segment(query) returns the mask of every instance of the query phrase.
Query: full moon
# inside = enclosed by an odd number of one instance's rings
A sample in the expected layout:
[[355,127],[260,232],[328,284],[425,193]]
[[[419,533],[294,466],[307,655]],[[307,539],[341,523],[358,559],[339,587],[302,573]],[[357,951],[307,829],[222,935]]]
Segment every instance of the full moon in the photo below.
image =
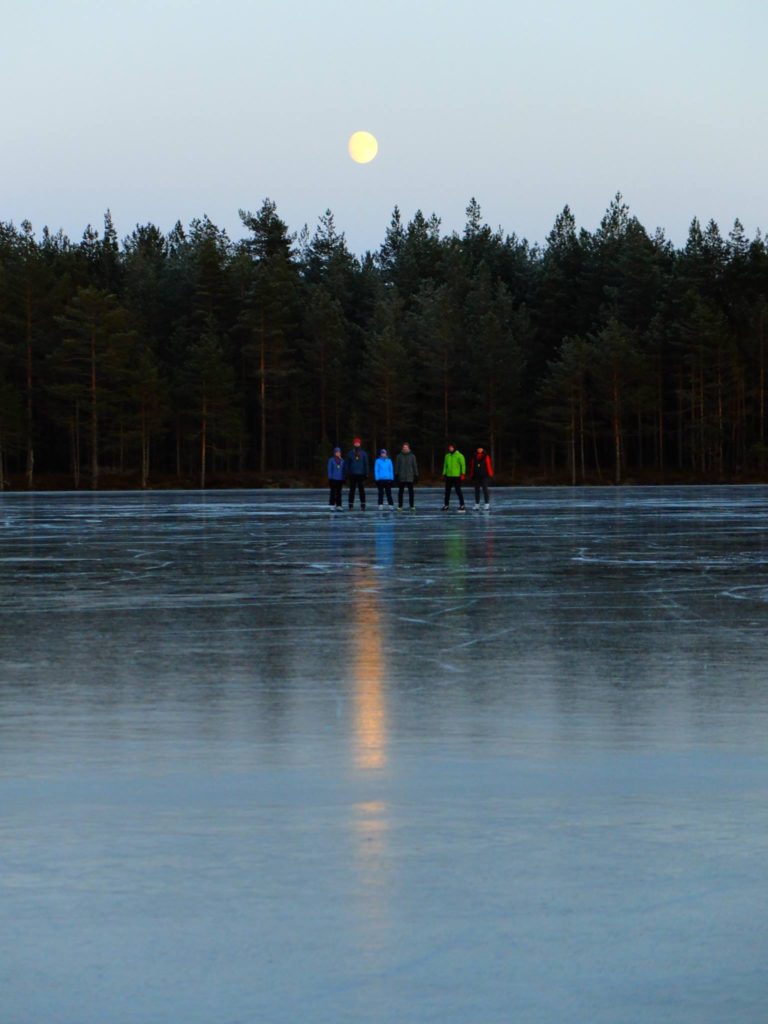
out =
[[375,137],[371,133],[364,131],[357,131],[351,135],[348,144],[348,148],[349,154],[353,161],[362,164],[370,162],[376,157],[378,150],[378,143]]

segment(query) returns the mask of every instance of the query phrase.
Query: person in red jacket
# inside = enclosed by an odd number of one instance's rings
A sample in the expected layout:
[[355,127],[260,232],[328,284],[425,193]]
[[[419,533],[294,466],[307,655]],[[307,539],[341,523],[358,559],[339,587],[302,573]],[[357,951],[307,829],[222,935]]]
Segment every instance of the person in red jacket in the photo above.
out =
[[493,477],[493,471],[490,457],[483,447],[478,447],[468,461],[467,468],[467,479],[474,484],[475,496],[474,510],[478,510],[480,506],[480,492],[482,487],[486,510],[490,510],[490,501],[489,484]]

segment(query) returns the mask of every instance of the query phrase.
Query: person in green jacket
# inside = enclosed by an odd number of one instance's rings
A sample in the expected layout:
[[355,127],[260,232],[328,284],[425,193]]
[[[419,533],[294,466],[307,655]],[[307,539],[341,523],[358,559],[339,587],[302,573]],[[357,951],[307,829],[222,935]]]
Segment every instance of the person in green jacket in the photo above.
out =
[[445,487],[443,511],[448,511],[451,491],[455,488],[459,503],[459,512],[466,512],[461,483],[466,471],[466,464],[463,454],[457,450],[453,443],[449,443],[443,465],[443,474],[445,481]]

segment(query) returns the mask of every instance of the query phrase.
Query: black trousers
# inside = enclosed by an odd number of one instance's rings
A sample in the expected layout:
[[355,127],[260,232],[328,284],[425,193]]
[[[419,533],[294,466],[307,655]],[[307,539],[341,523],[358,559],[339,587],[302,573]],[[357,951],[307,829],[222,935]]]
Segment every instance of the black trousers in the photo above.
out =
[[359,490],[360,502],[361,508],[365,508],[365,498],[364,477],[357,475],[350,475],[349,480],[349,495],[348,500],[350,509],[353,507],[356,490]]
[[481,487],[484,496],[484,500],[487,505],[489,502],[489,489],[487,480],[476,480],[474,484],[475,498],[475,503],[479,505]]
[[390,506],[393,506],[392,491],[392,481],[388,480],[377,480],[376,483],[378,491],[378,501],[379,505],[383,505],[383,497],[386,492],[387,501]]
[[461,481],[459,477],[446,477],[445,481],[444,504],[446,507],[449,503],[452,488],[455,489],[459,502],[459,507],[464,507],[464,499],[461,485]]
[[337,507],[341,507],[342,501],[342,497],[343,481],[329,480],[329,505]]
[[411,482],[404,482],[399,484],[398,491],[398,505],[401,509],[403,505],[404,492],[407,487],[409,499],[409,507],[414,508],[414,484]]

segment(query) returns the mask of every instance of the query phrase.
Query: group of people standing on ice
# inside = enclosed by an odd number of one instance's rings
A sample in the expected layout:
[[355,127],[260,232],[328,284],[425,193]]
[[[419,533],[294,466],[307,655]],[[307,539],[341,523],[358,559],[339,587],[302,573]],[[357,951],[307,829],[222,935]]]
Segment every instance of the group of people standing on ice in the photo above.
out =
[[[485,510],[490,508],[489,484],[493,477],[491,459],[483,447],[478,447],[468,462],[453,443],[449,443],[444,459],[443,474],[445,485],[443,511],[449,511],[451,494],[455,490],[459,504],[458,512],[466,512],[465,501],[461,484],[465,479],[475,487],[475,510],[480,509],[480,495],[482,490]],[[328,462],[329,504],[334,511],[341,511],[344,483],[348,483],[348,508],[353,510],[356,493],[362,510],[366,508],[365,482],[370,472],[370,461],[367,452],[361,447],[361,438],[354,438],[353,446],[345,456],[337,446]],[[394,484],[398,485],[398,511],[402,511],[404,496],[407,489],[410,511],[415,509],[414,488],[419,476],[417,460],[408,442],[404,442],[393,464],[386,448],[382,448],[374,463],[373,472],[378,494],[378,509],[394,508],[392,489]]]

